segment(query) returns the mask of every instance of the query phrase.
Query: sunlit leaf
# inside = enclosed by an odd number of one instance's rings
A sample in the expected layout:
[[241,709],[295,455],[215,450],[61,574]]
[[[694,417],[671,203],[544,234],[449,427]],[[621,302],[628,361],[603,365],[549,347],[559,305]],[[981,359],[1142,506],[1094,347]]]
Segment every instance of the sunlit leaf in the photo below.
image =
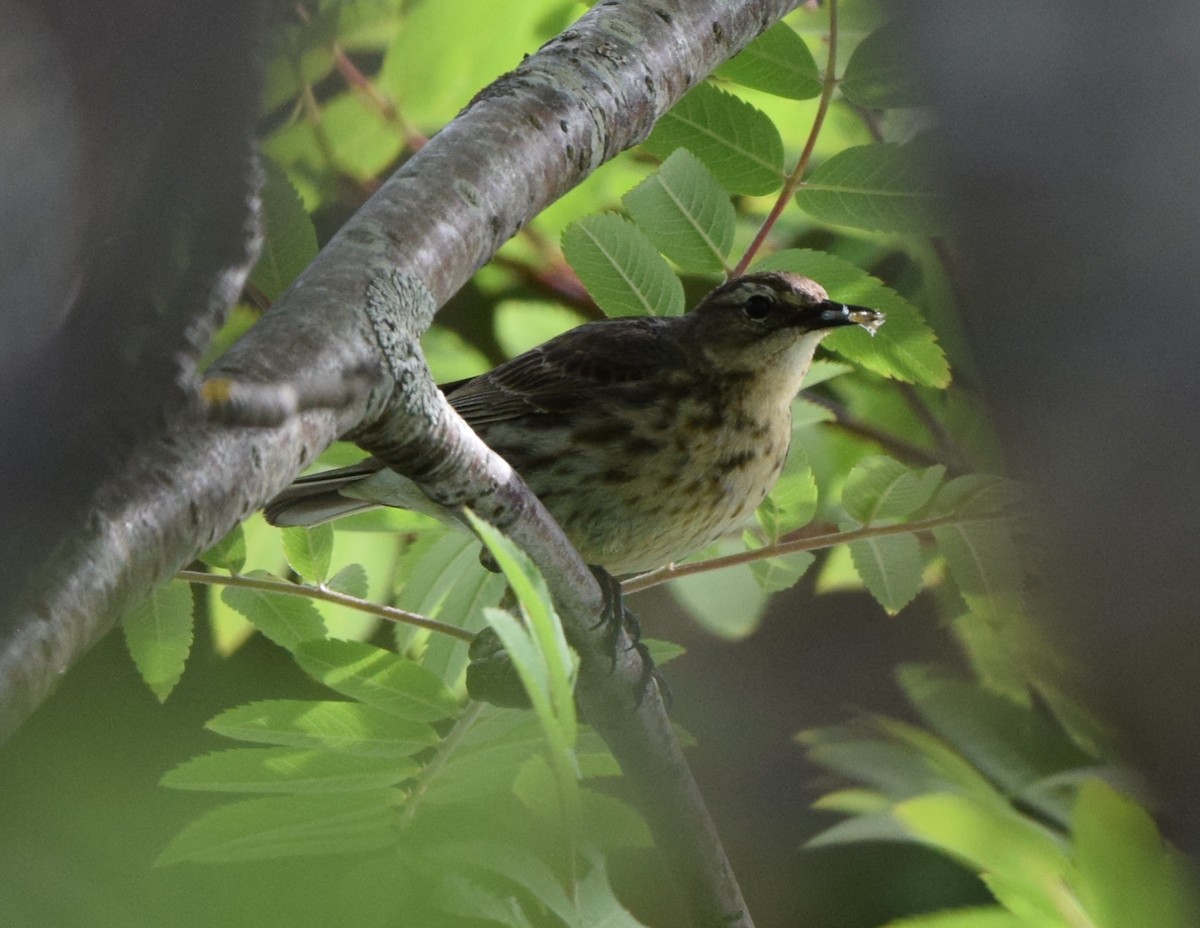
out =
[[874,456],[861,460],[847,477],[843,492],[842,503],[848,514],[864,525],[874,524],[907,517],[925,505],[933,496],[946,469],[939,465],[920,470],[912,470],[894,459],[883,456]]
[[249,278],[249,283],[273,301],[317,255],[317,242],[315,230],[303,203],[284,171],[270,158],[262,160],[266,175],[266,181],[261,193],[266,236],[258,260]]
[[391,790],[329,795],[315,794],[259,798],[224,805],[203,815],[186,826],[170,843],[157,861],[161,865],[185,862],[236,862],[300,856],[359,852],[385,847],[395,842],[398,834],[395,810],[399,796]]
[[914,598],[921,589],[923,568],[919,543],[913,534],[899,534],[866,538],[848,543],[855,567],[871,595],[890,613],[897,613]]
[[289,565],[297,574],[311,582],[320,583],[326,579],[331,561],[333,546],[333,526],[327,523],[309,527],[289,527],[282,530],[284,551]]
[[457,714],[457,701],[441,680],[425,668],[392,652],[360,642],[332,640],[311,640],[300,644],[295,651],[296,662],[313,678],[338,692],[404,718],[420,721],[433,721]]
[[[321,637],[325,634],[324,622],[312,602],[300,596],[238,587],[224,587],[221,597],[224,602],[251,622],[258,630],[284,648],[294,650],[300,642]],[[251,572],[252,577],[267,577],[263,571]]]
[[142,679],[161,702],[167,698],[182,676],[193,638],[193,598],[190,584],[178,580],[157,588],[140,603],[123,616],[122,623],[126,644]]
[[747,102],[707,84],[701,84],[687,94],[661,118],[642,147],[663,159],[680,147],[687,148],[701,160],[729,192],[756,195],[769,194],[779,189],[783,182],[783,145],[778,130],[768,116]]
[[816,63],[806,43],[789,25],[780,22],[768,29],[738,54],[714,71],[716,77],[771,94],[791,99],[805,99],[817,96],[821,91],[821,81]]
[[672,316],[681,314],[685,308],[682,284],[650,241],[629,221],[615,214],[600,214],[586,217],[570,225],[563,234],[562,247],[564,256],[600,307],[610,316],[645,315]]
[[661,252],[687,272],[721,271],[733,242],[735,226],[735,211],[728,195],[712,174],[694,154],[681,148],[671,154],[657,171],[624,196],[622,203],[631,218]]
[[163,776],[162,785],[178,789],[233,792],[346,792],[371,790],[394,785],[416,774],[420,767],[411,759],[398,757],[372,757],[341,755],[283,747],[237,748],[207,754],[187,760]]
[[1072,822],[1072,846],[1079,876],[1071,881],[1092,925],[1103,928],[1143,925],[1159,928],[1190,928],[1200,923],[1196,873],[1189,861],[1165,842],[1147,811],[1097,778],[1081,785]]
[[349,702],[288,700],[267,700],[255,702],[222,712],[205,725],[208,729],[224,736],[245,741],[333,752],[366,757],[392,757],[405,756],[437,742],[439,736],[429,724],[406,719],[365,704]]
[[796,203],[808,214],[828,223],[882,232],[934,235],[947,231],[941,198],[931,178],[931,154],[927,146],[917,141],[906,144],[879,143],[845,149],[831,157],[812,171],[796,195]]

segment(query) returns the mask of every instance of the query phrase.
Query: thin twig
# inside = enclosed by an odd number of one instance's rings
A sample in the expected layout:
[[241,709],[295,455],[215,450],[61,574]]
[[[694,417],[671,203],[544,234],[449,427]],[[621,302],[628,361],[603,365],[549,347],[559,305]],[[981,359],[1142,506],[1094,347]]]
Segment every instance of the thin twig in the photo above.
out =
[[296,584],[273,578],[233,575],[227,576],[189,570],[180,570],[175,574],[176,579],[197,583],[244,588],[320,600],[343,606],[394,622],[406,624],[441,633],[469,642],[475,637],[474,633],[450,624],[431,619],[425,616],[397,608],[376,603],[336,591],[324,586]]
[[827,65],[817,109],[806,143],[796,164],[774,205],[732,273],[734,277],[744,274],[785,208],[791,201],[802,182],[828,111],[837,82],[836,70],[838,35],[838,16],[836,0],[829,0],[830,24]]
[[860,540],[894,535],[924,533],[943,526],[999,520],[1013,517],[1011,510],[967,515],[958,513],[911,522],[889,525],[867,526],[853,530],[810,535],[791,533],[773,544],[757,549],[680,565],[672,565],[631,578],[622,583],[623,594],[640,591],[674,579],[798,552],[820,550]]

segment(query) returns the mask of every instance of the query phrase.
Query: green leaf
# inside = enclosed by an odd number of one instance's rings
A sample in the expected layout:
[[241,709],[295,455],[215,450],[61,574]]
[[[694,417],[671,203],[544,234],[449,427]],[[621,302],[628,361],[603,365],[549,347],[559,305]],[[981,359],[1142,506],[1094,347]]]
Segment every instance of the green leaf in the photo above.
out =
[[294,650],[296,661],[310,676],[334,690],[395,715],[416,721],[433,721],[456,715],[459,708],[454,696],[439,678],[423,667],[392,652],[360,642],[332,640],[311,640],[302,643]]
[[524,624],[503,610],[492,608],[484,610],[489,623],[495,629],[519,674],[551,746],[557,773],[561,776],[560,787],[572,791],[576,788],[575,761],[572,751],[578,735],[573,689],[573,660],[549,591],[537,566],[510,540],[489,524],[468,513],[472,525],[501,569],[521,607]]
[[369,582],[366,570],[362,564],[356,563],[350,563],[343,567],[332,577],[327,581],[326,586],[331,590],[361,599],[367,598],[369,594]]
[[1194,874],[1183,856],[1166,845],[1147,811],[1097,778],[1084,783],[1080,789],[1072,824],[1072,844],[1078,875],[1072,882],[1079,900],[1095,928],[1121,928],[1138,924],[1160,928],[1190,928],[1200,923]]
[[759,625],[767,602],[767,596],[759,586],[751,570],[744,565],[716,571],[708,571],[676,579],[669,586],[670,592],[704,628],[728,640],[739,640],[751,634]]
[[[953,680],[931,667],[908,666],[898,670],[898,681],[910,700],[928,724],[1010,796],[1022,795],[1031,784],[1062,771],[1096,764],[1097,760],[1080,749],[1050,716],[972,683]],[[1057,807],[1040,803],[1043,813],[1057,816]]]
[[[225,587],[220,597],[229,606],[250,621],[261,632],[273,641],[285,648],[293,651],[300,642],[321,637],[326,633],[323,620],[312,602],[300,596],[238,587]],[[256,571],[248,575],[254,577],[270,576],[264,572]]]
[[208,722],[205,728],[222,735],[240,740],[368,757],[398,757],[407,756],[438,741],[437,732],[428,724],[401,718],[372,706],[351,702],[284,700],[266,700],[248,704],[225,711]]
[[1004,801],[982,774],[937,737],[915,726],[885,719],[872,719],[871,725],[839,726],[801,732],[795,738],[804,746],[809,762],[870,785],[891,800],[898,801],[926,793],[947,791],[966,794],[1003,805]]
[[298,574],[310,582],[321,583],[326,579],[331,561],[333,545],[333,526],[327,523],[309,527],[291,527],[282,529],[284,553],[290,567]]
[[750,104],[707,84],[701,84],[687,94],[661,118],[643,145],[647,151],[663,159],[680,147],[688,148],[706,165],[729,192],[752,195],[766,195],[778,190],[784,182],[782,138],[770,117]]
[[947,481],[939,490],[931,511],[937,514],[961,513],[966,514],[974,513],[989,514],[1008,509],[1022,500],[1021,486],[1014,481],[990,474],[965,474]]
[[600,307],[610,316],[644,315],[679,316],[685,308],[682,284],[646,236],[629,221],[615,214],[601,214],[586,217],[572,224],[563,232],[562,247],[564,256]]
[[896,460],[885,456],[876,456],[862,459],[847,476],[842,498],[842,503],[848,514],[865,526],[907,517],[922,507],[932,498],[945,472],[945,468],[938,465],[919,471],[911,470]]
[[200,560],[209,566],[227,570],[233,574],[240,573],[246,562],[246,541],[242,523],[238,523],[225,537],[199,556]]
[[188,861],[204,863],[249,861],[300,856],[351,853],[383,848],[395,843],[398,833],[395,809],[399,798],[393,790],[378,790],[370,792],[326,795],[316,794],[260,798],[224,805],[189,823],[170,843],[157,861],[160,866]]
[[771,27],[734,57],[719,67],[713,74],[717,77],[777,96],[792,99],[806,99],[818,96],[821,91],[821,80],[816,63],[806,42],[786,23],[780,22]]
[[555,303],[544,301],[505,299],[496,306],[494,316],[494,328],[496,339],[507,357],[515,357],[536,346],[558,335],[587,321],[578,311]]
[[789,457],[787,467],[766,499],[756,512],[756,516],[769,541],[773,542],[789,532],[808,524],[815,516],[818,500],[818,489],[812,469],[799,446],[794,448]]
[[1032,923],[1056,925],[1057,909],[1049,891],[1071,871],[1063,849],[1055,836],[1041,825],[1006,806],[980,803],[967,796],[944,794],[931,794],[904,801],[896,806],[893,813],[913,836],[961,860],[986,877],[989,887],[1004,889],[1005,897],[1001,901],[1011,909],[1018,903],[1024,913],[1044,920]]
[[182,676],[193,638],[193,598],[190,584],[180,581],[173,581],[158,588],[121,619],[127,647],[142,679],[160,701],[165,701]]
[[942,202],[929,173],[931,150],[918,140],[907,144],[879,143],[843,149],[813,170],[796,195],[796,202],[807,214],[827,223],[881,232],[935,235],[947,231]]
[[891,614],[897,613],[914,598],[921,589],[923,568],[919,543],[913,534],[902,534],[868,538],[850,542],[849,547],[855,567],[871,595]]
[[858,326],[839,329],[822,341],[823,346],[886,377],[943,388],[950,383],[950,371],[945,355],[917,309],[897,293],[846,260],[821,252],[791,249],[778,252],[756,265],[754,270],[788,270],[807,275],[822,284],[833,300],[871,307],[885,312],[888,319],[873,338]]
[[[766,558],[749,562],[752,574],[764,593],[769,594],[788,589],[795,585],[806,572],[815,560],[813,552],[801,551],[789,554]],[[762,542],[747,531],[742,538],[748,550],[757,550],[763,546]]]
[[857,45],[846,66],[839,88],[845,97],[858,105],[869,108],[912,107],[928,103],[928,96],[920,84],[918,73],[911,59],[910,30],[896,20],[885,24],[871,33]]
[[282,292],[315,257],[318,249],[314,226],[298,194],[281,167],[268,157],[263,160],[266,176],[266,182],[261,193],[266,235],[259,258],[250,275],[249,283],[272,301]]
[[981,597],[995,603],[1019,594],[1022,574],[1019,556],[1011,534],[1011,528],[1006,520],[998,519],[971,521],[970,515],[963,515],[963,521],[934,528],[933,534],[944,557],[951,574],[963,595],[969,598]]
[[723,271],[733,241],[735,228],[735,210],[727,194],[713,175],[696,156],[682,148],[672,153],[663,163],[660,169],[626,194],[621,201],[631,218],[661,252],[687,272]]
[[207,754],[186,761],[164,775],[160,785],[178,789],[232,792],[354,792],[392,786],[415,775],[421,768],[408,758],[384,757],[359,757],[300,750],[288,747],[237,748]]
[[909,917],[889,922],[883,928],[1030,928],[1029,924],[1013,914],[998,906],[946,910]]

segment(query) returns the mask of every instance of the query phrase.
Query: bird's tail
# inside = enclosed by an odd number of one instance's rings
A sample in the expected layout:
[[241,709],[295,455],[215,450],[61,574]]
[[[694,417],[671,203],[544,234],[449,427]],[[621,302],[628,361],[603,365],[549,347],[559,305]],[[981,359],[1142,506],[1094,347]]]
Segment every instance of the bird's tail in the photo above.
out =
[[342,495],[342,490],[379,471],[380,465],[371,459],[355,465],[322,472],[300,478],[263,507],[265,518],[270,524],[282,527],[312,526],[358,512],[374,508],[379,504]]

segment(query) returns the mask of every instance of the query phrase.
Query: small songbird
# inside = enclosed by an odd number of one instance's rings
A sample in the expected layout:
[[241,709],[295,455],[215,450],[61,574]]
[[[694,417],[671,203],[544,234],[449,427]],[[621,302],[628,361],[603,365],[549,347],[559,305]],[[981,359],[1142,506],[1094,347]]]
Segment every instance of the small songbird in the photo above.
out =
[[[670,318],[617,318],[583,324],[477,377],[442,387],[448,400],[483,440],[513,466],[558,522],[586,562],[619,576],[677,561],[737,528],[768,494],[784,466],[791,436],[791,408],[819,341],[834,328],[856,324],[873,333],[885,320],[880,312],[830,301],[824,289],[809,278],[786,272],[760,272],[731,280],[711,291],[690,313]],[[265,508],[268,520],[277,525],[309,525],[381,504],[428,510],[416,486],[372,458],[358,465],[302,478]]]

